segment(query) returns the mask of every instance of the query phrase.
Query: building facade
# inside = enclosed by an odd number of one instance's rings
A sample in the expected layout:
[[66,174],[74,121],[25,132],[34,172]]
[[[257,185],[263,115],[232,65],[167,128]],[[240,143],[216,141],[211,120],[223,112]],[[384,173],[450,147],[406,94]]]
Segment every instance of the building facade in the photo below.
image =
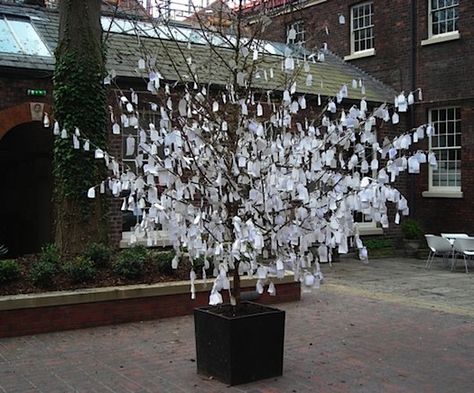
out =
[[456,232],[474,233],[474,155],[473,151],[474,137],[474,80],[471,75],[474,67],[474,2],[463,0],[374,0],[369,1],[343,0],[302,0],[296,1],[268,1],[249,3],[248,7],[263,9],[272,19],[272,24],[267,33],[267,38],[279,41],[285,40],[289,27],[294,26],[298,33],[298,41],[307,48],[319,48],[326,43],[329,49],[348,62],[376,77],[397,91],[411,92],[421,88],[422,102],[417,102],[410,114],[408,127],[412,128],[422,124],[431,123],[434,127],[434,134],[419,142],[419,148],[429,149],[436,153],[439,164],[438,170],[422,169],[421,175],[408,175],[409,197],[413,216],[420,221],[427,233]]
[[[51,240],[52,216],[51,202],[53,183],[51,174],[52,146],[52,136],[42,126],[43,112],[52,113],[52,78],[54,67],[54,49],[57,44],[58,18],[57,10],[38,6],[12,5],[12,1],[0,1],[0,20],[14,32],[16,24],[22,24],[23,30],[31,33],[27,41],[18,43],[13,38],[12,45],[19,44],[19,47],[8,47],[4,42],[0,48],[0,134],[0,180],[9,192],[2,193],[0,202],[9,208],[0,213],[1,223],[10,223],[1,227],[0,243],[4,242],[17,254],[38,251],[39,246]],[[378,56],[378,48],[370,48],[378,43],[375,27],[372,39],[365,31],[363,38],[359,34],[356,53],[346,62],[329,52],[324,63],[312,62],[310,66],[324,90],[318,91],[324,97],[332,96],[344,84],[350,85],[351,81],[363,82],[364,90],[350,88],[347,105],[358,104],[364,96],[371,107],[390,100],[401,89],[410,90],[409,83],[405,81],[400,85],[394,84],[392,80],[383,78],[384,73],[374,64],[370,70],[387,84],[382,83],[360,69],[370,67],[369,62]],[[120,80],[120,87],[130,95],[130,87],[137,91],[143,90],[143,78],[135,72],[140,56],[134,32],[126,22],[127,13],[122,18],[111,25],[110,18],[105,15],[103,19],[104,26],[110,26],[108,38],[108,68],[113,69]],[[271,14],[274,18],[271,34],[280,33],[274,26],[281,26],[282,34],[268,37],[277,42],[285,42],[286,31],[293,27],[296,31],[295,39],[304,39],[304,46],[318,46],[318,34],[323,34],[330,49],[342,54],[350,45],[344,46],[341,38],[335,40],[341,49],[337,50],[329,39],[333,30],[340,29],[339,34],[348,26],[351,9],[347,7],[344,25],[341,14],[328,15],[328,21],[323,24],[323,29],[312,36],[305,19],[291,20],[291,18],[306,13],[300,10],[289,13]],[[134,222],[134,217],[126,217],[120,210],[121,198],[110,198],[109,231],[111,246],[118,246]],[[119,136],[110,133],[109,151],[115,156],[127,160],[127,155],[123,151],[126,138],[130,136],[133,130],[126,130]],[[196,51],[195,58],[210,64],[215,63],[205,47],[197,38],[192,47]],[[397,135],[401,129],[409,127],[404,117],[402,127],[388,125],[380,130],[380,137]],[[360,217],[365,234],[378,235],[383,233],[382,229]],[[453,123],[465,121],[464,107],[446,112],[443,116],[453,116]],[[31,53],[28,43],[40,40],[45,47],[45,52],[38,53],[38,44]],[[164,64],[165,79],[172,81],[177,79],[172,74],[173,66]],[[313,1],[311,10],[324,5],[330,6],[331,1]],[[441,107],[436,106],[439,110],[429,114],[436,117],[438,123],[443,122]],[[393,238],[399,234],[399,226],[391,226],[387,232]],[[397,186],[407,195],[406,178],[401,178]],[[24,145],[32,141],[35,150],[25,154]],[[190,28],[181,27],[183,34],[190,37],[195,35]],[[309,88],[304,93],[316,101],[317,94]],[[111,106],[117,99],[116,94],[124,94],[111,89]],[[283,50],[281,44],[277,44],[272,48],[276,53]],[[436,202],[448,199],[422,197]],[[157,58],[166,59],[165,53],[157,52]],[[212,78],[218,83],[220,76],[216,71]],[[303,79],[297,84],[303,89],[305,84]],[[374,7],[369,7],[360,12],[370,12]],[[146,31],[147,25],[143,21],[142,32]],[[335,15],[335,29],[330,23]],[[414,124],[420,119],[407,119]],[[281,57],[277,61],[276,71],[279,67]],[[423,181],[416,185],[423,188]],[[416,213],[424,207],[416,207]],[[464,197],[456,199],[462,202]],[[424,94],[431,94],[428,89]],[[30,209],[35,206],[35,213]],[[421,104],[417,112],[422,110]]]

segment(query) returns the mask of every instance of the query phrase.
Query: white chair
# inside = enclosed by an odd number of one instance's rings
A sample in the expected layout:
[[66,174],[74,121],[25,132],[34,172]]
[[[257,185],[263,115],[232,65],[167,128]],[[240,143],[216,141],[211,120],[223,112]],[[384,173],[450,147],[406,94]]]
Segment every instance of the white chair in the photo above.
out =
[[469,236],[468,234],[462,233],[441,233],[441,237],[442,237],[447,239],[453,243],[455,239],[462,238],[468,238]]
[[430,252],[426,263],[425,268],[430,268],[435,256],[442,256],[444,261],[451,255],[453,251],[453,247],[449,240],[440,236],[429,234],[425,235],[425,236]]
[[466,238],[456,238],[453,245],[455,253],[452,263],[451,270],[454,270],[458,254],[463,256],[466,273],[468,273],[467,258],[474,257],[474,237],[468,237]]

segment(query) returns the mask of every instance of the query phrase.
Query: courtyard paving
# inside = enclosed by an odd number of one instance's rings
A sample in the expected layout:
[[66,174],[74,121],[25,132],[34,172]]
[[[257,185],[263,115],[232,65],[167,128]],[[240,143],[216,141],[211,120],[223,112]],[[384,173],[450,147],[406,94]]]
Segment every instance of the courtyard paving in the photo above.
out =
[[326,282],[319,290],[303,294],[300,302],[280,305],[287,313],[284,376],[244,385],[229,387],[214,380],[198,376],[196,370],[192,316],[16,338],[0,339],[0,392],[43,392],[47,393],[64,392],[246,392],[250,393],[309,392],[474,392],[474,273],[451,272],[438,263],[429,272],[423,269],[424,261],[413,259],[387,259],[373,260],[367,265],[351,259],[345,259],[331,266],[323,265]]

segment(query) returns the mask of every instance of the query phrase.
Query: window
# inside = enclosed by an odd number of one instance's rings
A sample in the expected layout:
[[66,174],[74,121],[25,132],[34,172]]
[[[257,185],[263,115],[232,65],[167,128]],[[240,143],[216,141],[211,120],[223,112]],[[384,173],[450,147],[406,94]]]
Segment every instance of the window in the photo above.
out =
[[436,156],[438,164],[438,169],[430,169],[429,178],[429,183],[430,191],[461,191],[461,125],[460,108],[444,108],[440,109],[434,109],[429,112],[429,120],[435,129],[429,139],[430,149]]
[[0,14],[0,52],[16,54],[24,54],[50,57],[51,53],[34,28],[29,19],[25,19],[3,15]]
[[430,37],[442,34],[456,32],[458,31],[459,5],[459,0],[429,0],[429,35]]
[[289,34],[289,33],[292,28],[295,30],[296,34],[294,39],[288,39],[288,43],[291,44],[296,44],[302,46],[306,45],[305,44],[305,27],[304,22],[303,20],[299,20],[287,25],[286,31],[286,35],[288,38]]
[[351,7],[351,53],[366,51],[374,48],[374,35],[373,14],[374,14],[372,2],[367,2]]
[[[357,154],[359,160],[355,167],[354,171],[358,171],[361,175],[361,177],[368,176],[377,179],[378,173],[378,169],[371,169],[371,161],[374,159],[380,159],[377,149],[372,144],[362,145],[359,144],[360,139],[360,135],[356,135],[356,140],[354,144],[353,152]],[[361,233],[366,235],[383,233],[382,229],[377,224],[376,220],[374,220],[373,211],[372,207],[369,206],[364,209],[353,213],[354,221],[357,225]],[[375,132],[375,140],[372,142],[376,142],[377,136]]]
[[[122,126],[121,134],[122,142],[122,162],[124,166],[123,170],[129,169],[138,175],[145,177],[145,174],[138,170],[137,165],[137,159],[141,160],[145,163],[150,163],[150,154],[156,154],[153,152],[149,152],[139,146],[142,138],[141,134],[143,130],[148,130],[146,133],[146,142],[150,143],[150,138],[149,123],[156,124],[156,128],[160,126],[160,117],[159,112],[147,109],[143,109],[130,115],[122,114],[120,122]],[[142,209],[135,205],[134,210],[127,210],[122,212],[122,231],[131,231],[138,222],[138,218],[142,215]],[[160,145],[156,153],[157,157],[164,158],[164,151]]]

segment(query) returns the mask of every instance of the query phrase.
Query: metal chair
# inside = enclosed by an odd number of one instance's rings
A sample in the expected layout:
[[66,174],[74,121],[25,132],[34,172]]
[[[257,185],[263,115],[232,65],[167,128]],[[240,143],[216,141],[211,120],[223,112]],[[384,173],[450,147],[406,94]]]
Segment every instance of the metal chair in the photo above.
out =
[[466,273],[468,273],[468,269],[467,258],[474,256],[474,237],[469,237],[465,238],[456,238],[453,245],[455,253],[450,270],[454,270],[458,254],[463,256]]
[[432,263],[436,255],[442,256],[444,261],[453,253],[453,247],[449,240],[440,236],[429,234],[424,235],[430,250],[426,263],[425,269],[431,268]]
[[468,238],[469,236],[468,234],[462,233],[441,233],[441,237],[448,239],[451,243],[452,244],[454,243],[455,239],[462,238]]

